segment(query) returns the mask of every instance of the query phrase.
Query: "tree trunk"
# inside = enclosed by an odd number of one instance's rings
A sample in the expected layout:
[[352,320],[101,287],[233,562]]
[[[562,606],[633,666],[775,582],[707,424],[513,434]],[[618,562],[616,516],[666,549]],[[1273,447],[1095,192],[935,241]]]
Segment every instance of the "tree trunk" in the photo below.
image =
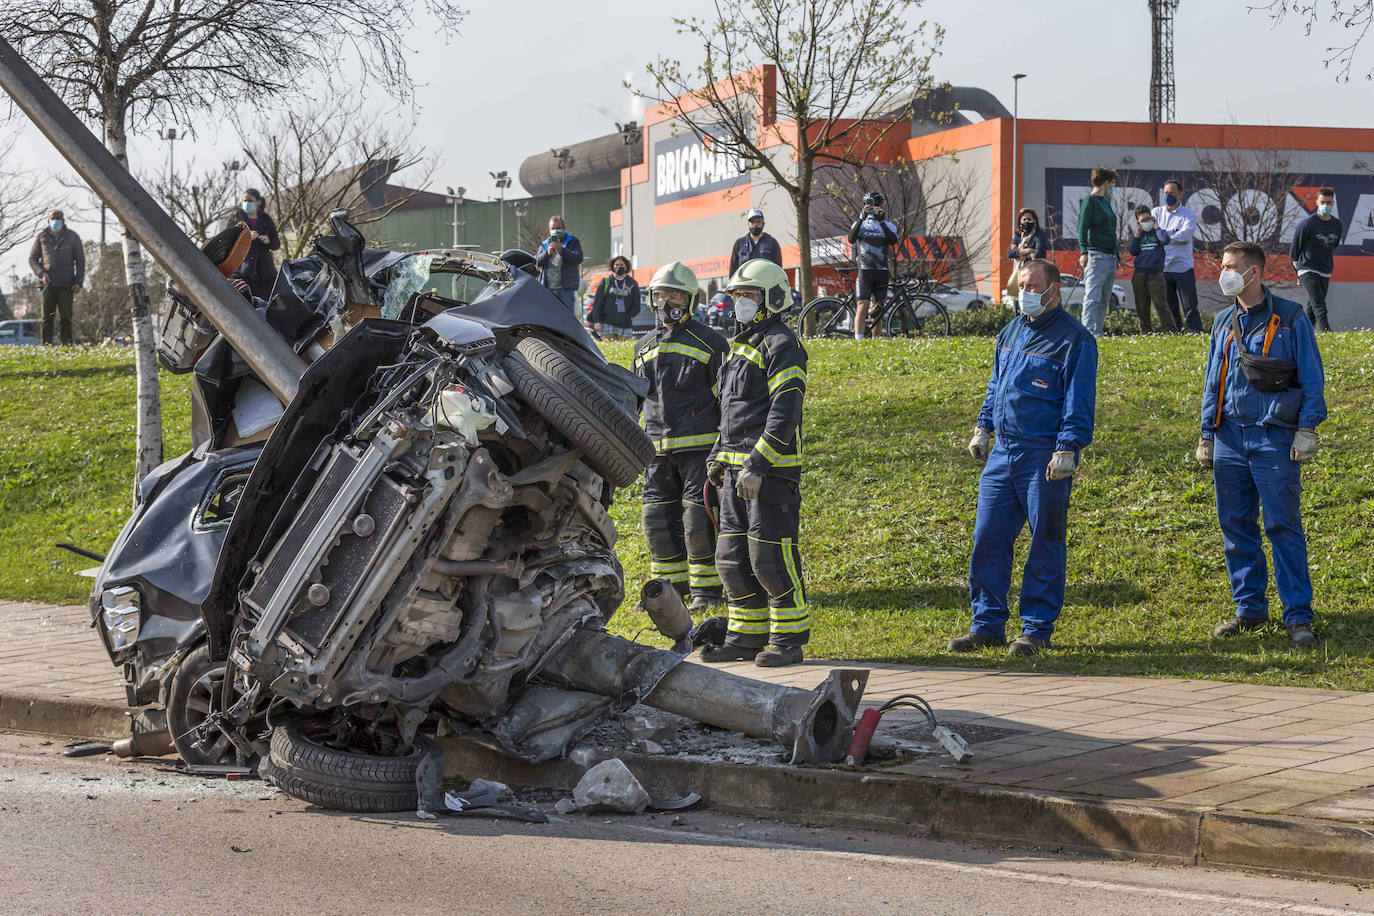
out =
[[[123,245],[134,345],[137,396],[136,402],[135,470],[133,498],[136,505],[139,484],[163,459],[159,379],[155,335],[146,286],[146,274],[140,244],[125,230],[123,234]],[[107,148],[127,170],[127,140],[122,116],[107,116]]]
[[[815,297],[812,273],[812,261],[811,228],[809,218],[812,178],[811,164],[804,160],[799,163],[798,188],[794,201],[797,224],[797,236],[799,248],[798,286],[800,290],[803,306]],[[807,334],[814,332],[814,315],[806,322],[811,326],[804,329]]]

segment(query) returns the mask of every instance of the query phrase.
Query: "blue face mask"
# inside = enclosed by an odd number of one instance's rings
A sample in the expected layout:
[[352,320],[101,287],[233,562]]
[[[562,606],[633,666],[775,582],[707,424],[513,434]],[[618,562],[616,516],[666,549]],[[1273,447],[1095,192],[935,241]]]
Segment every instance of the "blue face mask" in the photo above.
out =
[[50,230],[54,233],[60,233],[64,224],[62,219],[54,219],[49,222]]
[[1179,198],[1173,194],[1166,194],[1164,198],[1165,205],[1169,207],[1176,207],[1179,203]]
[[1021,313],[1031,319],[1037,318],[1044,312],[1046,307],[1042,300],[1043,293],[1029,291],[1022,289],[1019,293],[1018,305]]
[[256,210],[256,201],[244,201],[242,207],[245,213],[252,216]]
[[1326,218],[1331,216],[1333,211],[1333,206],[1328,204],[1322,204],[1317,207],[1317,212],[1320,217]]

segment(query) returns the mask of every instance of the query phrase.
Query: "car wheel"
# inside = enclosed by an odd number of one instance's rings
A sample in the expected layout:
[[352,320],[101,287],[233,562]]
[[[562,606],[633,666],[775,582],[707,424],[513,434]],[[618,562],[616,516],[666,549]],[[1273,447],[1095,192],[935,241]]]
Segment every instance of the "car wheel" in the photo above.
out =
[[310,737],[299,723],[288,723],[273,730],[269,753],[259,766],[260,775],[287,794],[304,801],[334,810],[353,812],[389,812],[415,810],[418,800],[415,778],[420,761],[431,753],[438,753],[437,745],[428,737],[417,736],[410,753],[398,756],[386,756],[353,752],[329,746],[318,736]]
[[1113,294],[1110,300],[1110,307],[1113,311],[1121,308],[1121,300],[1117,295]]
[[215,662],[210,659],[207,645],[200,645],[185,656],[172,677],[166,708],[168,729],[177,752],[187,765],[233,765],[237,763],[235,746],[218,730],[202,739],[198,730],[213,711],[220,708],[226,666],[224,662]]

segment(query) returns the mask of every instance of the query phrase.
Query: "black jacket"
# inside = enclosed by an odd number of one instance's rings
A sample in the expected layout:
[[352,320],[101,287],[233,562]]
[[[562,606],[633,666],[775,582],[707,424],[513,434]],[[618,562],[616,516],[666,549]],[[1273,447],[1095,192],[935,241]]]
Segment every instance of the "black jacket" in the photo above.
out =
[[640,339],[636,344],[632,367],[635,372],[649,381],[649,391],[642,405],[643,426],[659,452],[709,449],[716,444],[720,425],[719,384],[720,372],[730,349],[724,335],[692,319],[688,319],[670,327],[660,327]]
[[772,261],[782,267],[782,256],[780,247],[775,238],[764,231],[756,241],[749,233],[736,240],[732,248],[729,272],[732,276],[740,265],[746,261],[757,258],[764,258]]
[[615,276],[604,277],[597,287],[589,320],[594,325],[600,323],[622,328],[631,327],[633,319],[638,315],[641,309],[641,294],[639,285],[632,276],[627,275],[623,280],[628,289],[623,296],[615,292]]
[[234,274],[249,284],[254,296],[265,300],[270,298],[272,288],[275,282],[277,269],[271,252],[280,248],[280,240],[277,228],[271,217],[262,209],[256,215],[256,228],[250,223],[248,215],[239,208],[226,221],[225,228],[240,222],[250,226],[258,233],[267,237],[266,243],[256,239],[251,243],[244,261]]
[[55,234],[45,227],[36,237],[30,253],[29,265],[36,277],[48,273],[49,284],[58,288],[80,286],[84,283],[85,263],[84,250],[79,236],[64,225],[61,231]]
[[760,475],[768,474],[795,481],[800,479],[802,455],[801,422],[806,380],[807,353],[789,326],[778,316],[751,327],[734,336],[720,379],[721,403],[720,440],[709,458],[728,465],[743,466]]

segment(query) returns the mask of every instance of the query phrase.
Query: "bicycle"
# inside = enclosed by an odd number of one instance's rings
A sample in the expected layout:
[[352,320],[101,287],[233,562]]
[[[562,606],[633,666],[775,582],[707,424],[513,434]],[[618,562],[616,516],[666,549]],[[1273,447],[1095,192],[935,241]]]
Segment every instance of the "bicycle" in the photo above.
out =
[[[931,277],[898,277],[890,286],[886,302],[872,304],[866,324],[866,336],[876,336],[875,332],[880,326],[887,337],[948,336],[951,332],[950,318],[946,307],[930,294],[936,290],[936,282]],[[819,296],[806,305],[797,320],[796,327],[798,337],[840,339],[853,337],[857,310],[857,300],[851,281],[850,292],[843,296]],[[855,274],[855,268],[838,268],[840,274]],[[813,327],[809,333],[806,329],[808,322]]]

